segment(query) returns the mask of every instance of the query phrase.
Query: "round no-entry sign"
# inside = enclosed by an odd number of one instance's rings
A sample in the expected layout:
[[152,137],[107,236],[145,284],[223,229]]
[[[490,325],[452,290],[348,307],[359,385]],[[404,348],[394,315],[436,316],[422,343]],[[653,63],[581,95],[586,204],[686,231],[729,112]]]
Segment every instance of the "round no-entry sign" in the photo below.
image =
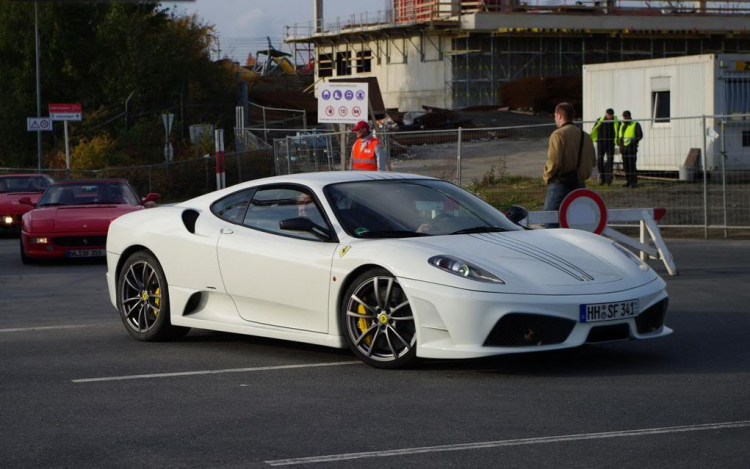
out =
[[577,189],[566,196],[561,205],[559,211],[559,216],[560,226],[564,228],[572,228],[600,234],[604,231],[607,223],[607,212],[606,207],[601,197],[596,193],[587,189]]

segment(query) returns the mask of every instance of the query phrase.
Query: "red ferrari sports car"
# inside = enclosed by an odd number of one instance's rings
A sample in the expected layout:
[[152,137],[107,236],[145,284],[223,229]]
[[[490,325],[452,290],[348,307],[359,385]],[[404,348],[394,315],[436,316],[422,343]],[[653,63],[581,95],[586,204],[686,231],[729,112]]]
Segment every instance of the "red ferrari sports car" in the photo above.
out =
[[18,202],[23,198],[28,198],[32,203],[36,203],[46,189],[55,182],[49,176],[38,174],[15,174],[13,175],[0,175],[0,230],[18,232],[21,228],[21,219],[23,214],[31,210],[32,206]]
[[[29,263],[39,259],[104,257],[108,229],[111,222],[121,215],[148,207],[161,198],[159,194],[151,193],[141,200],[126,180],[116,179],[62,181],[53,185],[42,195],[35,208],[23,216],[20,251],[23,263]],[[34,205],[30,198],[20,199],[22,204]]]

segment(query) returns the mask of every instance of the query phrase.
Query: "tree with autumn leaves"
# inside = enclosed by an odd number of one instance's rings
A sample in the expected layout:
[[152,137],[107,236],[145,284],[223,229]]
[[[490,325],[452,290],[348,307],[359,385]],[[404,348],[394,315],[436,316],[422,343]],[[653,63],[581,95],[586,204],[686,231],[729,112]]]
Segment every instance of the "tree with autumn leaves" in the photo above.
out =
[[[231,62],[211,60],[210,51],[215,39],[213,28],[195,16],[173,11],[156,3],[85,3],[39,2],[39,9],[42,115],[47,116],[48,103],[82,103],[84,121],[70,124],[73,168],[86,169],[163,162],[164,129],[160,119],[163,112],[176,114],[171,137],[177,159],[193,156],[194,152],[189,142],[188,125],[212,123],[217,127],[232,128],[236,95],[234,70]],[[37,159],[36,133],[26,131],[26,118],[36,116],[34,3],[0,0],[0,117],[0,167],[35,168]],[[43,132],[44,167],[60,167],[64,165],[64,140],[61,123],[55,123],[55,132]]]

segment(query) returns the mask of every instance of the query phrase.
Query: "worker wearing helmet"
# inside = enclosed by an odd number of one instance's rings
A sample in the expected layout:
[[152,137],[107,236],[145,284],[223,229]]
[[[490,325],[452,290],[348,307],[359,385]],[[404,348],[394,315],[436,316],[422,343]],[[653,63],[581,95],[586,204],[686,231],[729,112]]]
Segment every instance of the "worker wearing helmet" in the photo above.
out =
[[350,170],[363,171],[386,171],[386,152],[384,146],[381,141],[372,135],[369,124],[365,121],[359,121],[351,130],[357,134],[357,139],[352,148],[352,152],[349,167]]

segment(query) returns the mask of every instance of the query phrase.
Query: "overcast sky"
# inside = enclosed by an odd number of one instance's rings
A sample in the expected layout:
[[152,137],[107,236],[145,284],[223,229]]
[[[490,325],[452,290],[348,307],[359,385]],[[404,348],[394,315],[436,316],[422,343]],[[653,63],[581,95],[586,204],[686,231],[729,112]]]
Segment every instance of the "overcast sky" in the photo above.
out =
[[[177,9],[191,13],[195,12],[207,22],[215,25],[220,35],[223,51],[231,51],[231,55],[238,59],[246,57],[248,52],[252,52],[264,46],[266,36],[270,36],[277,48],[282,39],[284,25],[305,24],[312,20],[314,0],[197,0],[193,2],[183,2],[176,4]],[[324,18],[326,22],[334,22],[337,16],[344,17],[352,14],[384,10],[388,0],[324,0]],[[175,5],[163,0],[163,6],[171,7]]]

